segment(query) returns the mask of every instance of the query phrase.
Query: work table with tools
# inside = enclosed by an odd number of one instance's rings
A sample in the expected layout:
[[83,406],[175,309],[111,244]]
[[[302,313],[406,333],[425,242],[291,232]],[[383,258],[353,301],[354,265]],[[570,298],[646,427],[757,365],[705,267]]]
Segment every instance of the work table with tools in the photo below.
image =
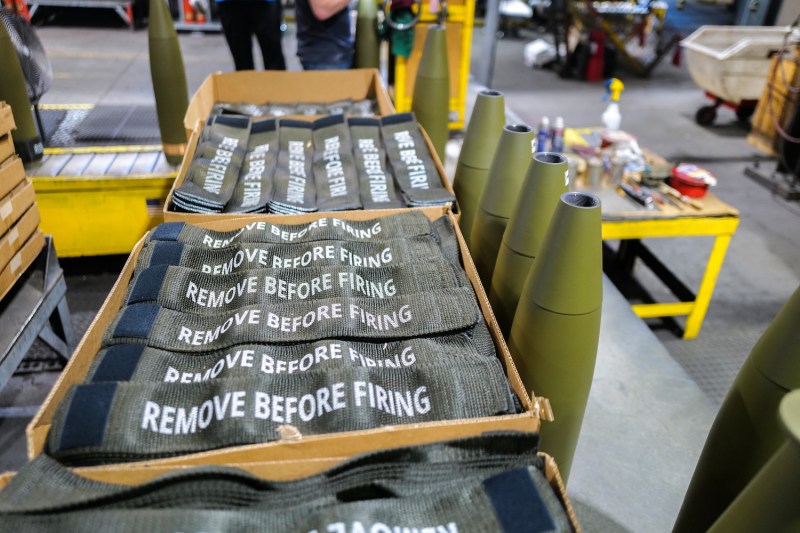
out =
[[[625,172],[617,184],[606,175],[599,185],[588,189],[602,201],[602,237],[604,241],[621,241],[615,250],[606,245],[603,268],[616,274],[610,276],[618,284],[632,285],[648,299],[648,291],[639,284],[634,274],[636,259],[640,259],[670,291],[677,301],[632,304],[632,309],[640,318],[686,317],[682,338],[689,339],[697,337],[703,323],[729,243],[739,224],[739,211],[710,192],[699,198],[689,198],[662,182],[643,187],[640,175]],[[691,289],[643,243],[644,239],[667,237],[714,237],[713,244],[699,285],[695,291]],[[598,130],[568,130],[565,136],[567,142],[584,139]],[[664,159],[642,148],[650,166],[669,164]],[[577,188],[588,188],[587,180],[579,178],[573,186]]]

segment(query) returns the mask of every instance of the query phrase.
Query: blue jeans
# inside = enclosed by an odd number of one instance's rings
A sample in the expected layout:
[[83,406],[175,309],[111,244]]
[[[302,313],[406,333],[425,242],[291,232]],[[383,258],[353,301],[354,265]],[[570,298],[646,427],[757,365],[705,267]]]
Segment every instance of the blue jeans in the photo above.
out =
[[305,62],[301,61],[304,70],[346,70],[350,68],[352,64],[348,61],[329,62]]

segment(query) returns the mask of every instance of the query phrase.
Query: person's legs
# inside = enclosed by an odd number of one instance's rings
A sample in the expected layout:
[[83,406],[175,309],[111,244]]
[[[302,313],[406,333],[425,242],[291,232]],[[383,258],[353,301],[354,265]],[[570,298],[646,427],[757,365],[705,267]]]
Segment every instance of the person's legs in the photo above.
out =
[[248,7],[250,1],[236,0],[224,0],[218,3],[220,19],[224,34],[233,58],[236,70],[250,70],[254,68],[252,45],[252,25]]
[[281,44],[282,33],[280,29],[282,9],[280,0],[262,1],[248,1],[252,5],[251,18],[254,24],[254,31],[262,52],[265,70],[285,70],[286,66]]
[[304,70],[346,70],[351,68],[350,62],[343,61],[337,62],[327,62],[323,63],[315,62],[305,62],[301,60],[302,65]]

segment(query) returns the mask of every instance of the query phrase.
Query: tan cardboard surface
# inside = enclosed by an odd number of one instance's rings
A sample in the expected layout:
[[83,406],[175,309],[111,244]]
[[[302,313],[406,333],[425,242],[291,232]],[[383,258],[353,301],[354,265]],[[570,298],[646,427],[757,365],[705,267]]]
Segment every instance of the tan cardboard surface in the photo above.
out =
[[36,230],[35,232],[14,256],[0,273],[0,300],[2,300],[20,277],[37,257],[45,245],[45,240],[43,234]]
[[7,196],[17,185],[25,179],[25,171],[21,160],[17,156],[13,156],[0,164],[0,198]]
[[[382,427],[377,429],[302,437],[297,439],[226,448],[176,457],[129,464],[167,465],[178,464],[240,463],[336,456],[347,457],[370,450],[425,443],[450,438],[464,437],[490,431],[509,430],[538,431],[541,416],[548,418],[547,400],[538,397],[532,401],[524,387],[497,324],[454,216],[450,214],[459,242],[467,275],[475,290],[481,308],[495,342],[498,354],[505,367],[510,384],[518,396],[525,410],[522,414]],[[55,410],[71,386],[83,381],[89,366],[99,350],[104,332],[120,309],[139,254],[143,245],[143,240],[137,244],[110,293],[78,347],[39,411],[27,428],[28,454],[31,459],[42,452]],[[198,224],[203,227],[220,231],[226,231],[240,227],[249,220],[232,219]],[[376,211],[351,211],[336,213],[337,217],[349,220],[362,220],[376,218]],[[282,221],[301,222],[322,218],[324,214],[287,215]],[[429,219],[436,219],[440,214],[423,211]]]
[[[184,183],[196,150],[205,121],[197,121],[193,129],[188,136],[189,139],[182,162],[171,189],[164,203],[163,212],[165,222],[180,221],[196,224],[218,220],[224,220],[234,218],[241,219],[269,221],[277,223],[300,223],[312,220],[321,216],[332,216],[347,212],[312,213],[308,215],[301,215],[304,219],[290,219],[296,222],[291,222],[287,217],[296,215],[260,214],[237,214],[233,213],[205,214],[178,212],[174,210],[173,197],[175,190]],[[425,130],[420,125],[420,130],[431,155],[444,188],[455,195],[442,163]],[[438,217],[455,209],[455,205],[444,205],[440,207],[410,208],[438,213]],[[372,214],[369,218],[402,212],[406,208],[394,209],[368,210]],[[313,121],[315,117],[302,117],[302,120]]]
[[26,177],[8,194],[0,200],[0,235],[6,233],[17,220],[27,211],[29,207],[35,203],[35,194],[33,185]]
[[11,107],[3,101],[0,101],[0,136],[4,136],[5,134],[9,133],[16,128],[12,112]]
[[32,204],[24,213],[14,225],[4,234],[0,238],[0,270],[4,268],[9,263],[13,256],[35,231],[39,224],[40,220],[40,214],[36,205]]
[[395,114],[395,109],[377,69],[352,69],[339,71],[244,71],[228,73],[217,72],[208,76],[191,99],[184,118],[184,123],[188,138],[197,121],[205,121],[215,103],[248,103],[260,105],[266,103],[327,103],[345,99],[360,100],[373,97],[377,102],[379,115]]
[[7,132],[5,135],[0,136],[0,162],[6,161],[8,159],[15,153],[14,148],[12,134]]

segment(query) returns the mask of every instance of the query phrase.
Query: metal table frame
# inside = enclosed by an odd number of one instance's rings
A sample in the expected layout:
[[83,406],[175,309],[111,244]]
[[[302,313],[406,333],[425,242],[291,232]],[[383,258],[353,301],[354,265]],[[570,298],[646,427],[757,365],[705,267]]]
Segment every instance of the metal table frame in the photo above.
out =
[[[66,299],[66,286],[63,273],[57,258],[51,237],[47,235],[45,247],[3,301],[0,316],[0,390],[5,386],[34,342],[38,338],[47,344],[63,358],[68,360],[77,344]],[[0,408],[0,417],[4,413]]]
[[83,8],[106,8],[113,9],[118,14],[131,30],[135,30],[134,20],[132,8],[133,4],[133,0],[31,0],[29,10],[31,19],[40,6],[80,7]]
[[[637,220],[604,220],[602,224],[602,240],[621,240],[617,256],[620,266],[632,275],[635,259],[640,258],[680,301],[672,303],[635,304],[631,307],[640,318],[687,316],[683,336],[684,340],[696,338],[703,323],[729,243],[739,224],[739,216],[730,216],[680,217]],[[695,294],[682,282],[640,241],[645,238],[690,237],[711,236],[715,238],[699,288]]]

